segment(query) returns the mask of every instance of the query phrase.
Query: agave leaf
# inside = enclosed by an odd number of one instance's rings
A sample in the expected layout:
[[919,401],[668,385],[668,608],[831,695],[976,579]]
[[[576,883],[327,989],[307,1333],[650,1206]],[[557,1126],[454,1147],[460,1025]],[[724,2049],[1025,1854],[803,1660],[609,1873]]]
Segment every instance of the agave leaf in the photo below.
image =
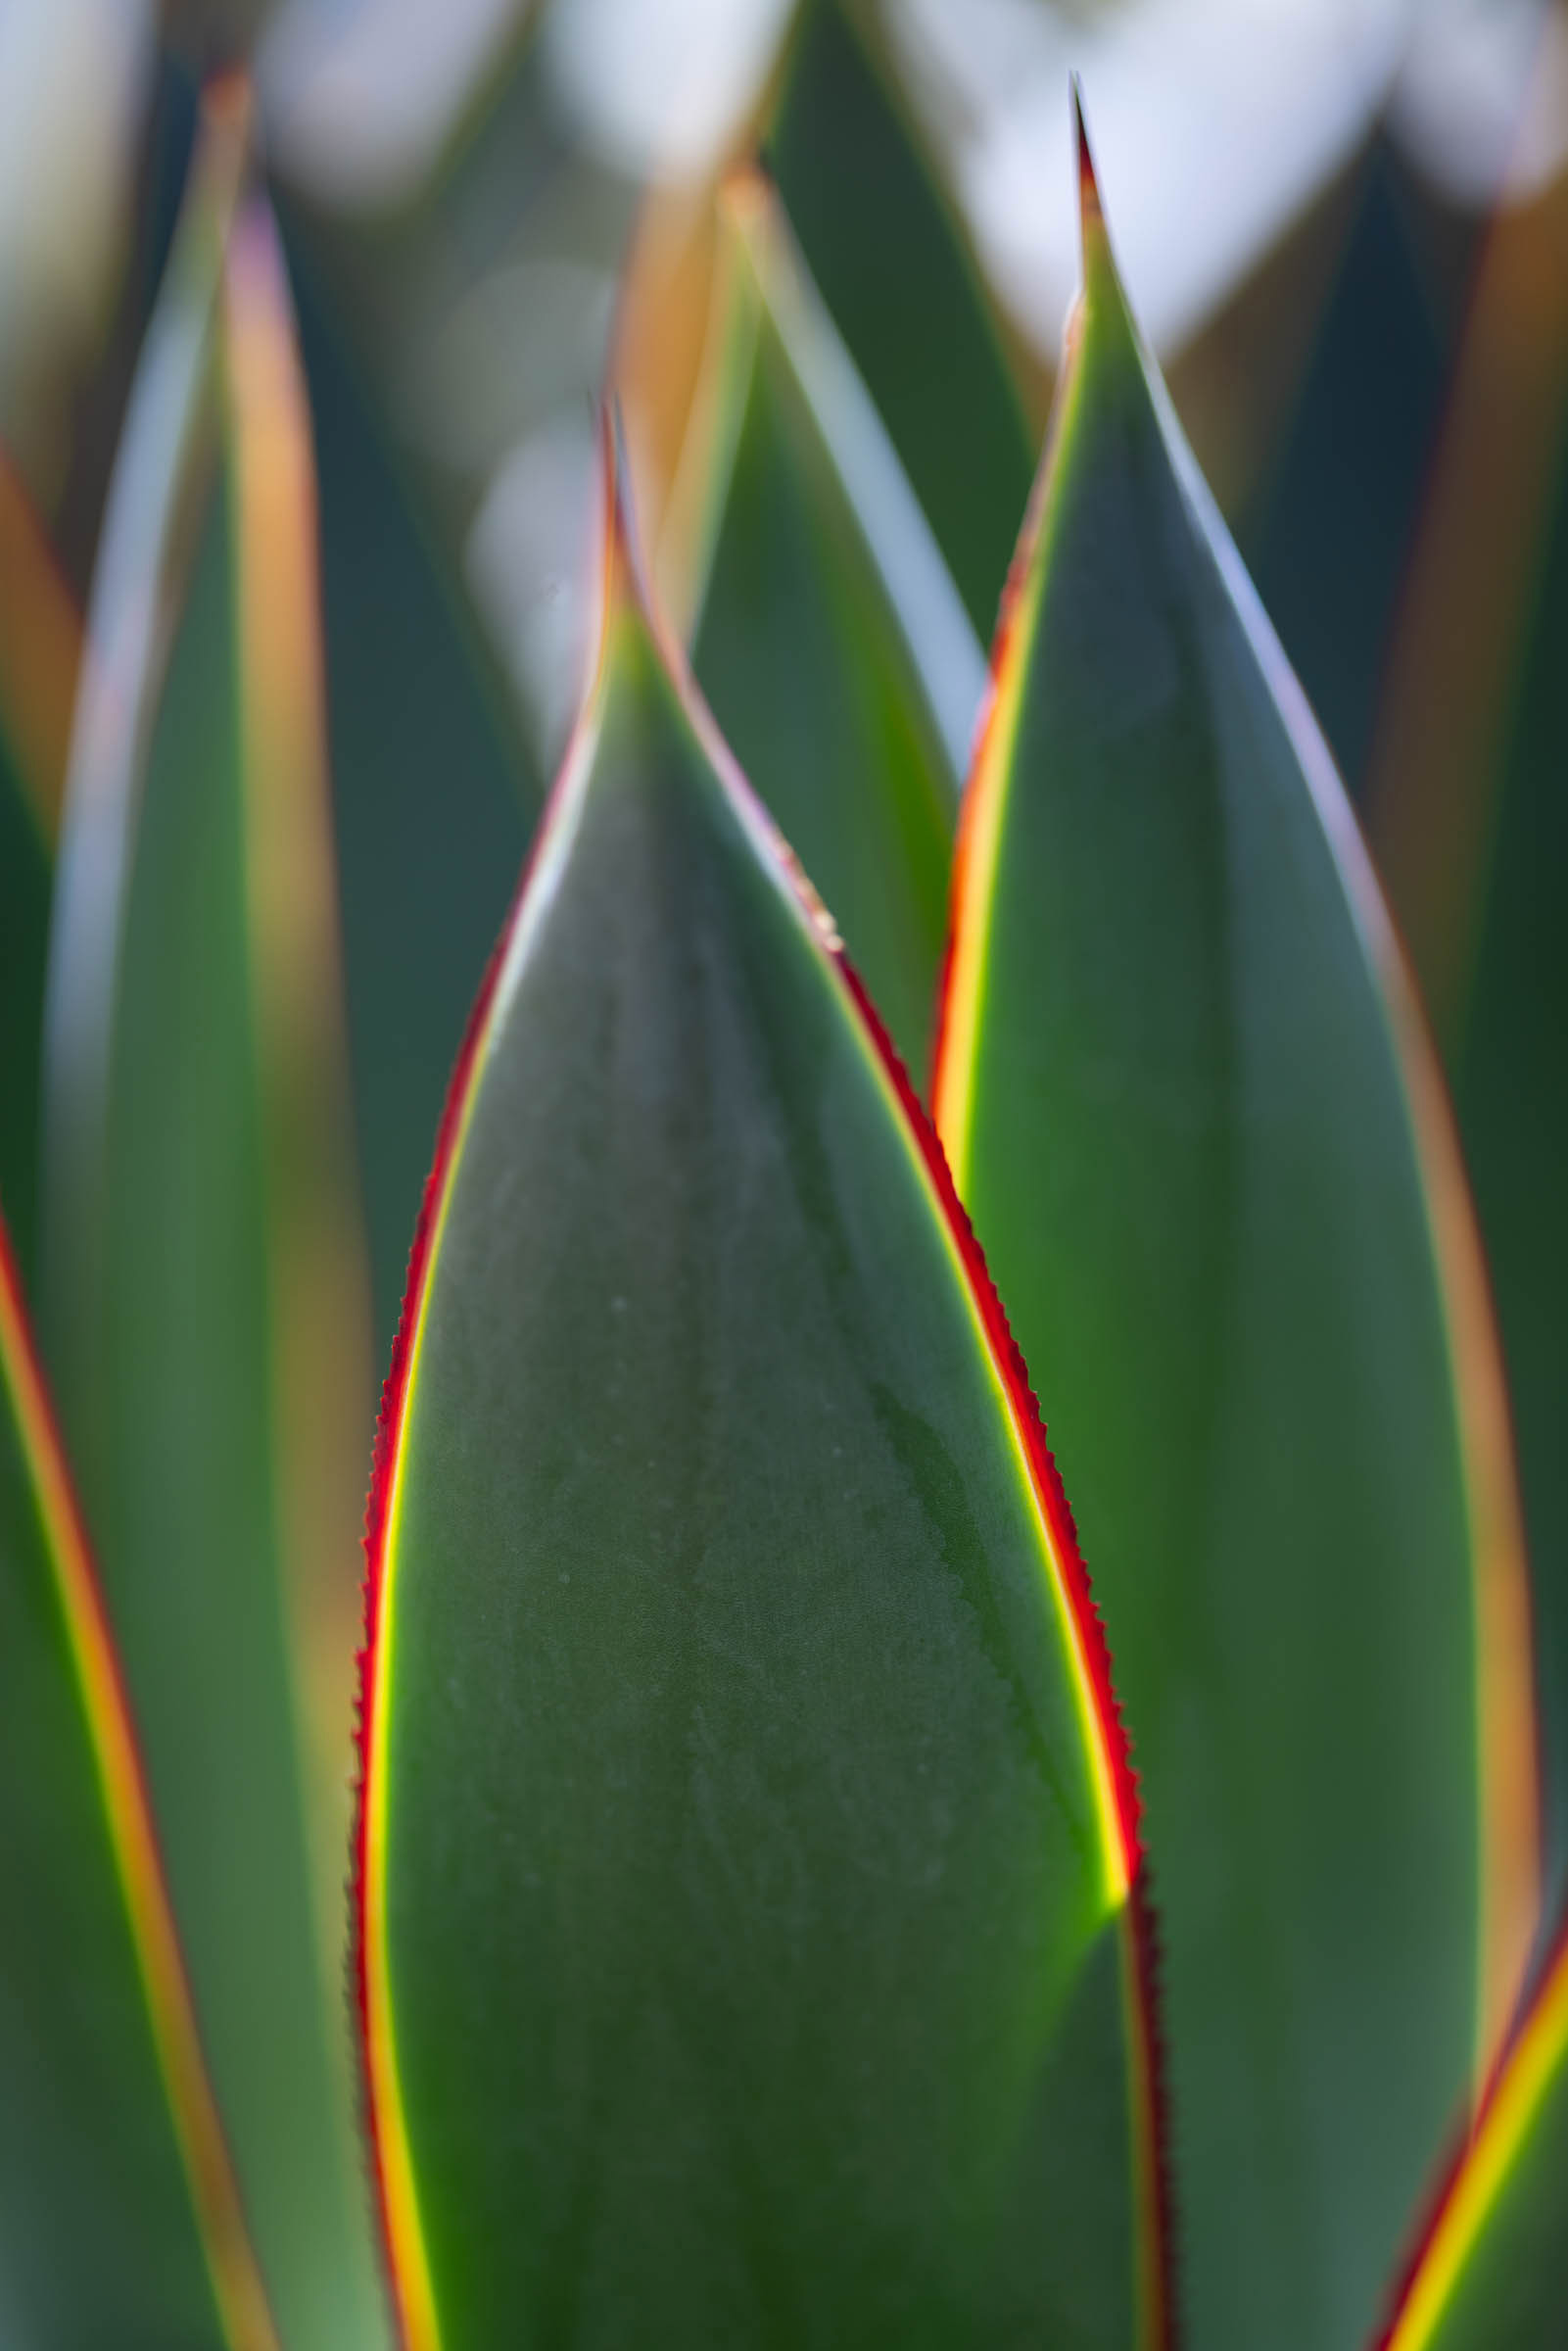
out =
[[1460,1124],[1496,1296],[1516,1430],[1532,1572],[1548,1838],[1548,1901],[1554,1912],[1568,1903],[1568,1470],[1561,1442],[1563,1398],[1568,1389],[1568,1242],[1560,1211],[1568,1176],[1568,1096],[1563,1083],[1563,1038],[1568,1018],[1568,940],[1564,936],[1562,880],[1568,869],[1568,802],[1561,787],[1568,760],[1568,707],[1562,648],[1568,638],[1568,476],[1566,469],[1556,495],[1538,609],[1526,637],[1520,692],[1504,740],[1500,792],[1468,1000],[1451,1069]]
[[278,255],[264,208],[242,199],[246,101],[233,81],[215,91],[130,408],[89,617],[89,649],[64,816],[46,1031],[44,1298],[60,1398],[133,1700],[204,2038],[278,2322],[290,2343],[338,2347],[375,2339],[380,2323],[337,2020],[351,1630],[355,1462],[368,1422],[367,1314],[347,1162],[345,1080],[334,1039],[335,944],[315,620],[309,446]]
[[45,2350],[89,2342],[273,2351],[275,2339],[204,2064],[118,1662],[26,1319],[16,1261],[0,1222],[0,1880],[6,1928],[0,1946],[0,2300],[8,2339]]
[[382,431],[297,240],[290,252],[319,460],[322,597],[337,854],[343,879],[344,949],[350,1051],[372,1270],[378,1362],[390,1352],[406,1272],[408,1235],[415,1221],[448,1079],[539,805],[540,784],[524,759],[518,726],[502,723],[385,447]]
[[1471,2129],[1448,2173],[1379,2345],[1381,2351],[1556,2351],[1568,2303],[1568,1934],[1559,1934]]
[[927,528],[848,358],[804,274],[770,188],[753,173],[729,183],[708,338],[712,356],[697,388],[659,549],[691,608],[692,667],[725,737],[828,903],[903,1056],[925,1069],[943,939],[951,833],[959,784],[984,687],[983,658]]
[[372,1505],[359,1887],[366,2068],[391,2271],[411,2351],[489,2344],[499,2309],[522,2333],[608,2343],[1163,2341],[1164,2263],[1135,1801],[1070,1524],[1016,1358],[933,1144],[827,923],[653,631],[616,525],[598,672],[451,1094],[387,1398]]
[[1497,1307],[1517,1436],[1535,1603],[1548,1838],[1548,1917],[1568,1905],[1568,1458],[1559,1439],[1568,1375],[1568,1239],[1560,1210],[1568,1168],[1568,1100],[1561,1048],[1568,1012],[1568,942],[1562,919],[1563,877],[1568,871],[1568,180],[1560,179],[1534,203],[1503,208],[1485,236],[1387,669],[1367,812],[1372,843],[1445,1050]]
[[80,648],[80,621],[20,480],[0,451],[0,1208],[8,1220],[17,1256],[25,1272],[32,1264],[37,1175],[39,1064],[53,842]]
[[975,629],[986,637],[992,628],[1032,469],[1032,437],[986,292],[953,208],[936,180],[880,58],[875,59],[841,0],[809,0],[795,30],[766,141],[769,160],[807,263],[914,485]]
[[1187,2322],[1205,2346],[1364,2339],[1429,2160],[1513,1998],[1536,1919],[1534,1742],[1525,1594],[1500,1390],[1463,1186],[1431,1062],[1366,860],[1322,744],[1193,467],[1126,310],[1083,150],[1085,281],[1055,424],[994,663],[994,702],[962,817],[952,951],[934,1093],[938,1126],[1053,1420],[1137,1734],[1153,1865],[1164,1903],[1175,2180]]
[[18,1258],[30,1271],[33,1255],[37,1182],[39,1065],[52,864],[32,807],[24,792],[5,735],[0,732],[0,1209],[14,1224]]

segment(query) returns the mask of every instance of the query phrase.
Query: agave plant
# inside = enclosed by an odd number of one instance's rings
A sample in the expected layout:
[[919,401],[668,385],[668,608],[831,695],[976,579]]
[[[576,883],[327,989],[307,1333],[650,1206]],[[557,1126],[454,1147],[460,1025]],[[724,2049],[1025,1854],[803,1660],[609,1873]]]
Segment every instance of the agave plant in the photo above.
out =
[[[1463,1178],[1420,1014],[1333,766],[1189,456],[1117,278],[1080,122],[1084,281],[987,671],[972,630],[985,547],[956,469],[923,504],[760,171],[731,180],[710,223],[693,364],[661,463],[639,335],[666,314],[634,264],[616,355],[592,679],[451,1078],[374,1442],[352,1830],[354,1460],[366,1440],[370,1319],[348,1066],[367,1021],[336,884],[377,779],[328,780],[309,412],[278,233],[250,173],[245,90],[216,84],[124,429],[87,625],[57,851],[5,785],[4,1194],[20,1239],[0,1246],[0,2320],[22,2346],[671,2344],[1549,2346],[1568,2315],[1568,1940],[1542,1912],[1530,1614],[1499,1369]],[[458,772],[428,778],[429,873],[466,805]],[[808,46],[773,139],[784,192],[812,82]],[[963,367],[995,363],[944,245]],[[380,1039],[412,1097],[433,1030]],[[57,610],[32,540],[29,610]]]

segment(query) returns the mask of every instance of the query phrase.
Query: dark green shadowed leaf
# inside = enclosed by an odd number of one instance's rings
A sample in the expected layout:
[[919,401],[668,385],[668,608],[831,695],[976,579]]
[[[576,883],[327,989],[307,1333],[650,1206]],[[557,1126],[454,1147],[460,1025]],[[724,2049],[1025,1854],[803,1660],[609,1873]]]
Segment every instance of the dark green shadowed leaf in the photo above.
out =
[[515,722],[505,725],[385,445],[383,432],[297,240],[290,249],[318,456],[323,613],[336,841],[343,882],[344,953],[351,1060],[372,1269],[378,1362],[387,1360],[404,1292],[408,1248],[448,1080],[467,1014],[526,846],[542,792]]
[[1096,1576],[1137,1748],[1164,1928],[1174,2182],[1187,2326],[1201,2346],[1318,2346],[1365,2339],[1428,2169],[1518,1980],[1535,1920],[1534,1748],[1523,1584],[1499,1391],[1461,1179],[1386,919],[1325,751],[1200,483],[1126,312],[1086,167],[1084,300],[1071,328],[1061,405],[995,664],[995,702],[965,808],[935,1099],[938,1128],[1036,1379]]
[[765,132],[768,159],[806,260],[915,487],[977,632],[991,633],[1032,471],[1034,441],[972,254],[892,90],[883,61],[874,62],[840,0],[809,0],[793,37],[775,116]]
[[107,2343],[143,2351],[274,2351],[273,2338],[201,2066],[113,1653],[24,1316],[16,1263],[0,1221],[0,2332],[24,2351],[68,2351]]
[[908,1066],[925,1074],[945,926],[948,861],[958,788],[984,687],[983,658],[926,525],[855,372],[801,269],[770,190],[751,176],[726,190],[718,312],[710,332],[718,354],[676,482],[698,541],[692,666],[722,730],[828,905]]
[[1568,2311],[1568,1932],[1560,1932],[1479,2115],[1442,2189],[1378,2351],[1558,2351]]
[[33,812],[24,795],[0,718],[0,1208],[11,1223],[20,1260],[25,1268],[32,1265],[37,1184],[39,1069],[52,864]]
[[808,897],[652,639],[616,548],[599,673],[452,1094],[389,1396],[372,1517],[360,1949],[367,2067],[392,2267],[410,2351],[491,2346],[499,2310],[519,2338],[607,2347],[1159,2343],[1164,2291],[1130,1789],[1067,1519],[939,1171]]
[[38,1164],[39,1074],[53,845],[80,651],[80,619],[23,483],[0,449],[0,1203],[25,1281],[33,1269]]
[[352,2125],[352,2082],[340,2033],[341,1860],[349,1821],[343,1747],[351,1697],[355,1462],[369,1425],[366,1316],[343,1155],[343,1079],[328,1048],[335,1013],[325,786],[319,758],[308,456],[276,250],[264,209],[242,202],[244,100],[227,84],[214,96],[118,461],[91,610],[88,662],[64,813],[46,1034],[44,1307],[53,1367],[144,1750],[204,2039],[279,2325],[291,2345],[352,2351],[383,2330]]
[[1501,205],[1482,238],[1398,618],[1387,660],[1368,807],[1370,837],[1446,1056],[1497,1303],[1517,1443],[1533,1585],[1545,1799],[1548,1923],[1568,1908],[1568,1448],[1561,1442],[1568,1370],[1568,927],[1562,916],[1568,862],[1568,176],[1529,203]]

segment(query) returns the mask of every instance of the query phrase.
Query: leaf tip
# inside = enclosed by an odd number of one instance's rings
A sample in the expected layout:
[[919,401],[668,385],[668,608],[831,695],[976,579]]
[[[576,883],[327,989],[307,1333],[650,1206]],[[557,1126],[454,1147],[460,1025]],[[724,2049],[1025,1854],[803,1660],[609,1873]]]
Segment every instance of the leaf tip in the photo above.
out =
[[1070,80],[1081,228],[1086,257],[1091,236],[1104,233],[1104,214],[1097,172],[1086,127],[1081,77],[1073,72]]

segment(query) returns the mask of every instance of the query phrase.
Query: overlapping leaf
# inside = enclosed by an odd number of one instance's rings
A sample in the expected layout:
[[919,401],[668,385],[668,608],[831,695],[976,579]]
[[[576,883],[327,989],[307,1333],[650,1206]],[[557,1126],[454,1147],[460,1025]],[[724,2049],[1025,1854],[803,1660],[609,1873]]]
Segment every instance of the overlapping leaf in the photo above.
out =
[[300,304],[303,353],[319,454],[323,630],[337,854],[342,875],[348,1032],[373,1283],[378,1362],[389,1352],[406,1273],[406,1255],[449,1073],[538,807],[540,786],[523,756],[517,724],[499,725],[461,614],[452,607],[342,332],[297,238],[289,251]]
[[938,1126],[1039,1386],[1096,1575],[1139,1752],[1166,1930],[1175,2174],[1188,2322],[1205,2347],[1364,2339],[1431,2158],[1516,1987],[1535,1920],[1535,1785],[1527,1622],[1501,1401],[1461,1178],[1385,917],[1326,753],[1202,488],[1124,307],[1085,157],[1085,281],[1053,433],[994,664],[994,703],[964,813],[936,1100]]
[[1551,1916],[1568,1903],[1568,1455],[1561,1442],[1563,1397],[1568,1391],[1568,1235],[1560,1210],[1568,1169],[1568,1089],[1563,1082],[1568,949],[1560,903],[1568,859],[1568,175],[1531,203],[1503,205],[1484,239],[1386,670],[1368,809],[1369,833],[1446,1056],[1497,1307],[1517,1440],[1535,1603]]
[[808,0],[795,30],[766,144],[792,227],[933,528],[975,630],[990,634],[1031,472],[1031,438],[991,308],[964,236],[894,93],[883,60],[870,55],[864,34],[840,0]]
[[321,750],[309,454],[278,257],[265,211],[243,198],[245,94],[231,81],[214,91],[174,251],[142,360],[106,523],[64,817],[46,1031],[44,1307],[60,1400],[134,1705],[202,2031],[269,2290],[288,2341],[334,2351],[375,2338],[380,2327],[337,2021],[354,1480],[367,1420],[364,1300],[347,1176],[343,1080],[336,1047],[330,857]]
[[80,622],[21,483],[0,452],[0,1201],[24,1271],[31,1269],[37,1176],[39,1067],[53,841],[80,644]]
[[692,667],[726,738],[828,903],[900,1050],[914,1068],[926,1068],[943,937],[952,817],[984,683],[983,659],[932,539],[849,360],[800,265],[770,189],[749,175],[727,188],[706,370],[699,384],[660,548],[692,606]]
[[275,2338],[203,2062],[117,1659],[26,1320],[16,1261],[0,1223],[0,1912],[6,1923],[0,1943],[0,2305],[8,2340],[43,2351],[108,2341],[144,2351],[178,2343],[193,2350],[272,2351]]
[[1070,1523],[1001,1318],[927,1133],[813,898],[662,651],[614,533],[599,671],[454,1081],[415,1256],[372,1494],[358,1941],[369,2093],[392,2274],[411,2351],[494,2344],[498,2312],[518,2336],[619,2344],[1162,2342],[1164,2293],[1147,1978],[1131,1789]]

